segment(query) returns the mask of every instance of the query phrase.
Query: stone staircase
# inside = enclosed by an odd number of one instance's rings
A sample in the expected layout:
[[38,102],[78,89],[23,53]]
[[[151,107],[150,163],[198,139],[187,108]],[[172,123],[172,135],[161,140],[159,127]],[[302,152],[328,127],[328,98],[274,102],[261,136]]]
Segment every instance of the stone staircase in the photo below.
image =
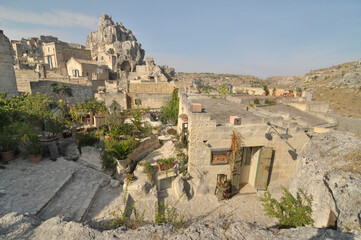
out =
[[88,212],[101,187],[107,184],[108,182],[105,177],[98,173],[93,170],[84,168],[80,168],[79,170],[75,172],[71,180],[66,183],[46,205],[41,209],[37,215],[42,219],[45,220],[58,215],[64,216],[66,219],[78,221],[82,221]]
[[60,158],[54,162],[49,159],[44,159],[40,162],[36,164],[25,161],[21,159],[17,159],[7,165],[5,169],[0,169],[0,217],[5,214],[14,211],[23,214],[28,213],[36,215],[42,220],[46,220],[52,217],[62,215],[68,220],[81,221],[85,220],[86,216],[94,201],[100,189],[109,184],[110,180],[109,176],[103,173],[74,162]]

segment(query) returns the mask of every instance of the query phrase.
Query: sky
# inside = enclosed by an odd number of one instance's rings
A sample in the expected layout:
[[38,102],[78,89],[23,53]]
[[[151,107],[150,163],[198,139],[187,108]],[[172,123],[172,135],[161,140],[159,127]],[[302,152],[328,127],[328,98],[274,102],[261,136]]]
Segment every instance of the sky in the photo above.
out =
[[103,12],[110,15],[114,21],[120,22],[132,31],[145,50],[147,56],[153,56],[157,64],[174,67],[177,72],[203,72],[245,74],[253,75],[264,79],[270,76],[302,75],[311,70],[357,60],[361,58],[361,0],[210,0],[139,0],[135,1],[115,0],[94,1],[68,0],[57,1],[51,0],[0,0],[0,29],[12,40],[43,35],[53,35],[64,41],[84,44],[89,32],[96,31],[98,19]]

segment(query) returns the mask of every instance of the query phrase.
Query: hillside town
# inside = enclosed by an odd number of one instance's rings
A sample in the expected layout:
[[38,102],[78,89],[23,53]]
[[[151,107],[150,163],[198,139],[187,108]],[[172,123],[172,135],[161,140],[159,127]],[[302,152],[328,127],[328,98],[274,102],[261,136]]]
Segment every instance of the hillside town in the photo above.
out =
[[[86,37],[86,46],[65,42],[54,36],[44,36],[11,40],[0,30],[0,231],[0,239],[240,239],[283,239],[361,239],[361,164],[361,74],[361,60],[327,69],[315,70],[302,76],[260,78],[248,75],[177,72],[172,66],[157,65],[157,59],[148,55],[132,31],[106,14],[102,14],[95,30]],[[298,222],[294,225],[281,221],[267,211],[270,202],[285,199],[290,195],[304,207],[306,222]],[[346,93],[353,102],[352,109],[343,99],[328,103],[326,88]]]

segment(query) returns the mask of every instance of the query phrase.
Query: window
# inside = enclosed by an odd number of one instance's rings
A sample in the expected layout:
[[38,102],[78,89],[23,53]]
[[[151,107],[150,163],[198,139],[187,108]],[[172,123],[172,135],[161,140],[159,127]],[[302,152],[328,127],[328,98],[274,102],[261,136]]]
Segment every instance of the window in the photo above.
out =
[[101,56],[101,60],[104,60],[104,58],[105,57]]
[[211,153],[211,165],[215,165],[228,164],[230,156],[231,151],[229,150],[213,150]]

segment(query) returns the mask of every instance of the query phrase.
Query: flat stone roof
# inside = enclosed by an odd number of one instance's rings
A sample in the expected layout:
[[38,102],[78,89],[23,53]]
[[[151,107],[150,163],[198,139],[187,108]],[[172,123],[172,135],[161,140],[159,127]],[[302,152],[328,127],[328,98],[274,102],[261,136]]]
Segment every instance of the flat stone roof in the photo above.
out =
[[[249,109],[249,111],[246,110],[247,105],[230,101],[225,99],[199,98],[189,98],[191,103],[201,103],[204,110],[204,112],[210,114],[211,120],[215,120],[217,124],[219,124],[223,126],[230,123],[230,116],[238,116],[242,119],[241,122],[248,122],[245,124],[250,124],[260,122],[260,120],[266,118],[271,121],[273,117],[282,117],[284,120],[297,122],[301,126],[307,128],[311,128],[317,126],[327,125],[328,122],[315,116],[303,111],[293,107],[286,105],[282,104],[278,104],[270,106],[259,106],[254,109]],[[260,113],[265,113],[265,116],[258,114]]]
[[304,127],[312,127],[321,125],[328,124],[328,122],[304,111],[298,109],[291,106],[280,104],[275,104],[277,105],[267,106],[263,106],[257,107],[258,110],[263,111],[267,111],[274,114],[279,114],[285,116],[283,117],[288,116],[288,120],[292,120],[297,122],[300,125]]
[[204,99],[188,99],[193,103],[200,103],[205,112],[209,114],[212,120],[216,120],[217,124],[225,125],[226,123],[230,123],[230,116],[238,116],[242,118],[259,118],[257,119],[261,118],[252,114],[252,113],[245,110],[246,106],[246,105],[241,104],[232,102],[225,99],[208,99],[202,98]]

